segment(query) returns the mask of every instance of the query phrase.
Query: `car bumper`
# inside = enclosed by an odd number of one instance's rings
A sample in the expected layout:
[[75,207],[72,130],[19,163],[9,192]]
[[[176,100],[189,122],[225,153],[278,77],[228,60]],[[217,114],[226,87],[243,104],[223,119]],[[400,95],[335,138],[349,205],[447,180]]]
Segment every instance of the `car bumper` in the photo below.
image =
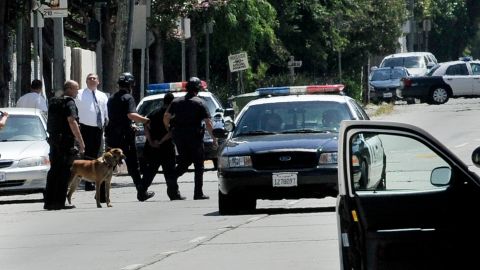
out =
[[416,98],[423,99],[428,98],[430,90],[425,88],[403,88],[398,90],[397,91],[397,95],[402,98]]
[[393,90],[379,91],[370,91],[369,93],[371,101],[372,100],[378,100],[376,101],[384,100],[389,101],[398,99],[397,94],[397,90],[395,89],[391,89]]
[[338,177],[336,168],[304,170],[297,171],[297,186],[291,187],[273,187],[273,171],[263,172],[252,169],[248,170],[230,170],[228,171],[222,170],[218,172],[219,184],[219,190],[224,194],[238,193],[243,194],[247,194],[258,199],[287,199],[310,198],[323,198],[327,196],[336,196],[338,193]]
[[0,181],[0,194],[25,194],[45,191],[47,174],[50,166],[37,166],[39,167],[22,168],[8,169],[8,168],[0,170],[0,174],[4,173],[5,177],[5,181]]

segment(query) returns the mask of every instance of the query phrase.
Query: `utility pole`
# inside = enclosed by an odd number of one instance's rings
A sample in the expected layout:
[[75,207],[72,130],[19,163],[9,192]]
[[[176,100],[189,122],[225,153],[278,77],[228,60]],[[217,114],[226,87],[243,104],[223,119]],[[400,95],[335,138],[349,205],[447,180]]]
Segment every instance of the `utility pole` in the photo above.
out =
[[410,20],[410,32],[409,36],[410,36],[408,44],[408,50],[409,52],[413,52],[414,50],[414,44],[416,40],[416,27],[414,13],[414,0],[409,0],[409,4]]
[[63,17],[53,17],[54,29],[54,52],[53,71],[52,69],[53,77],[53,87],[54,92],[56,92],[63,89],[63,85],[65,80],[65,74],[64,57],[65,59],[64,50],[64,36],[63,21]]

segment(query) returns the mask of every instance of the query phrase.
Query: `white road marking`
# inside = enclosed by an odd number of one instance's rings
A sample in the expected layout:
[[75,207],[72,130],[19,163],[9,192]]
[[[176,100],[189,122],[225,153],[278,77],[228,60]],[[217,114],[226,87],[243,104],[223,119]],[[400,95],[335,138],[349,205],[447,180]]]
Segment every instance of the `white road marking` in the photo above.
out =
[[122,270],[135,270],[139,269],[145,265],[143,264],[132,264],[134,265],[130,265],[123,268],[120,269]]
[[464,143],[459,145],[453,146],[456,148],[460,148],[465,146],[469,144],[468,143]]
[[168,255],[173,254],[179,252],[177,251],[167,251],[165,252],[160,253],[163,255]]
[[195,238],[189,241],[189,243],[196,243],[201,241],[207,237],[205,236],[202,236]]
[[288,203],[288,205],[292,205],[296,204],[301,200],[294,200],[296,201],[292,201]]
[[254,217],[247,220],[250,222],[255,221],[260,219],[260,217]]

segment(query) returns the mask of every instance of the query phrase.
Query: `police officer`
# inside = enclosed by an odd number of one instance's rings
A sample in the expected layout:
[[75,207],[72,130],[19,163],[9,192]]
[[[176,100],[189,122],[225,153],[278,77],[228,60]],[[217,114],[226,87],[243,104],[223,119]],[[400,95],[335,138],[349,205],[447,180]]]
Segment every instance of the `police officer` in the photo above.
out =
[[183,200],[186,198],[180,194],[178,187],[177,178],[175,172],[175,147],[171,138],[171,133],[165,127],[163,122],[164,114],[174,98],[173,93],[166,93],[163,99],[163,106],[151,112],[147,117],[151,120],[149,124],[145,126],[145,133],[147,140],[144,148],[145,164],[143,174],[143,180],[148,186],[151,184],[161,164],[167,187],[167,194],[171,200]]
[[154,192],[147,191],[148,186],[143,183],[139,170],[139,166],[135,143],[135,128],[132,121],[140,122],[145,124],[149,123],[149,119],[138,114],[136,110],[136,105],[131,92],[135,84],[134,76],[130,73],[126,72],[121,74],[118,80],[119,90],[110,97],[107,103],[109,121],[105,130],[106,140],[106,146],[114,148],[121,148],[126,156],[126,162],[128,173],[132,178],[137,190],[137,200],[144,201],[154,196]]
[[165,113],[164,120],[165,126],[171,128],[174,142],[177,148],[179,160],[175,171],[178,178],[184,174],[192,163],[194,164],[194,178],[195,182],[194,195],[194,200],[209,199],[203,192],[204,153],[203,138],[205,131],[201,121],[205,123],[207,130],[212,138],[214,146],[217,146],[217,141],[212,132],[213,129],[210,114],[203,100],[197,96],[198,92],[202,89],[201,80],[195,77],[191,77],[186,86],[187,90],[187,94],[183,97],[175,99]]
[[49,155],[51,166],[47,176],[47,182],[45,196],[44,209],[49,210],[69,209],[75,207],[72,205],[65,205],[66,196],[70,174],[70,168],[77,152],[74,146],[75,140],[77,141],[80,153],[84,153],[85,145],[80,132],[78,121],[78,111],[74,99],[78,95],[79,84],[71,79],[65,82],[63,89],[64,91],[64,97],[55,97],[51,99],[48,111],[47,129],[49,133],[48,142],[50,146],[50,151]]

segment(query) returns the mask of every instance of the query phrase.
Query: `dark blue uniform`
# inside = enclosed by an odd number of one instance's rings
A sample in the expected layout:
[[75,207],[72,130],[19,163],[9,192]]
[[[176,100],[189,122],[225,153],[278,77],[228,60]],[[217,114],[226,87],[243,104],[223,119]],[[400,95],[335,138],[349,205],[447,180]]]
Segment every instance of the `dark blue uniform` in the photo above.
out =
[[74,146],[75,139],[68,123],[68,117],[74,117],[78,123],[78,111],[74,99],[66,96],[67,97],[54,97],[49,102],[48,119],[47,123],[49,135],[48,142],[50,146],[50,151],[49,155],[51,167],[47,175],[47,182],[45,196],[44,209],[51,210],[55,210],[64,208],[68,186],[68,181],[70,177],[70,169],[77,152]]
[[205,128],[202,124],[202,120],[210,117],[209,111],[201,98],[189,93],[185,97],[178,98],[173,101],[168,111],[173,117],[170,122],[172,130],[173,139],[178,151],[178,163],[176,169],[176,174],[177,178],[184,174],[193,162],[195,171],[195,183],[194,198],[203,196],[202,188],[203,184],[204,158],[204,152],[203,139]]
[[132,178],[138,192],[140,193],[146,191],[148,187],[143,183],[139,170],[139,166],[135,142],[135,131],[132,126],[132,121],[128,117],[128,113],[136,113],[136,105],[133,97],[126,89],[121,89],[110,97],[107,103],[109,121],[105,130],[106,142],[107,147],[116,148],[121,148],[126,156],[126,162],[128,173]]

